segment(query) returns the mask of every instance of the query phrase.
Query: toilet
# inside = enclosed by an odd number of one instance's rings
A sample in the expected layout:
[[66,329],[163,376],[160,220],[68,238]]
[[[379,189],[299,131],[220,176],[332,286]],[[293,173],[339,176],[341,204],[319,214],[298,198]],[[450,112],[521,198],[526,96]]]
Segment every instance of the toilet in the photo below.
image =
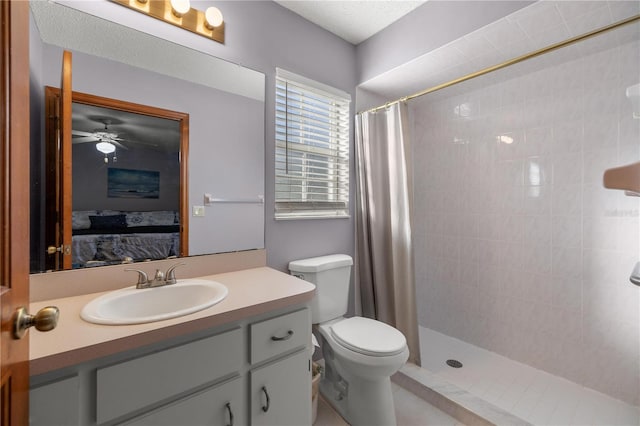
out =
[[343,318],[347,310],[352,259],[349,255],[337,254],[293,261],[289,263],[290,274],[316,284],[316,293],[311,303],[312,321],[321,335],[322,347],[325,363],[325,371],[320,383],[320,391],[328,402],[353,426],[396,425],[395,414],[390,378],[408,359],[409,353],[405,337],[400,331],[382,322],[362,317]]

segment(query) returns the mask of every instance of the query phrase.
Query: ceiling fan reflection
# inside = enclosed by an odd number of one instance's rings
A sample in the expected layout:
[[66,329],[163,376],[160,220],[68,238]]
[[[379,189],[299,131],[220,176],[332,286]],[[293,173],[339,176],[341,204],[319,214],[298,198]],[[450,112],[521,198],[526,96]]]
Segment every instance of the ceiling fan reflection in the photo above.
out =
[[72,135],[77,137],[72,139],[72,143],[77,143],[96,142],[95,146],[97,150],[105,155],[104,160],[105,164],[109,162],[108,154],[113,154],[112,161],[117,163],[116,146],[125,150],[129,149],[119,142],[124,139],[118,137],[118,134],[109,131],[107,122],[104,123],[104,129],[97,129],[92,132],[88,132],[76,130],[72,130]]
[[[119,136],[120,134],[108,128],[108,124],[112,124],[111,120],[106,119],[99,121],[104,125],[104,129],[96,129],[90,132],[72,129],[72,144],[81,143],[96,142],[95,146],[97,150],[105,155],[104,162],[109,163],[109,154],[113,154],[112,161],[117,162],[116,152],[116,148],[120,148],[126,150],[130,149],[121,142],[131,142]],[[150,144],[141,143],[139,144],[157,146]]]

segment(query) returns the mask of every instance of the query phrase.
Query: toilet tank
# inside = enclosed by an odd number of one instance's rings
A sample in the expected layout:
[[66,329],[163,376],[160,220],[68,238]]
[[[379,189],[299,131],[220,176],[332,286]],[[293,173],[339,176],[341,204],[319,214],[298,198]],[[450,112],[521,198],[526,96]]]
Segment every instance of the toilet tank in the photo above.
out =
[[292,275],[310,282],[316,285],[316,293],[311,303],[312,313],[312,324],[320,323],[343,316],[347,311],[351,269],[353,261],[349,255],[336,254],[293,261],[289,263],[289,270]]

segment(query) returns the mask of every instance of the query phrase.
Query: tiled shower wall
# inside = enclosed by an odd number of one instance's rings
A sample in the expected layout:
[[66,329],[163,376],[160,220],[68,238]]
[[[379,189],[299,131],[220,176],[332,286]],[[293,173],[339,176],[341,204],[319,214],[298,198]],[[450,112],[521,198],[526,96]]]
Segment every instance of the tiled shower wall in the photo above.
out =
[[415,210],[414,237],[419,324],[571,380],[636,405],[640,405],[640,289],[627,279],[640,256],[640,198],[625,196],[622,191],[603,189],[602,176],[605,169],[640,160],[640,119],[633,119],[631,104],[625,96],[625,88],[640,81],[640,43],[611,33],[412,101]]

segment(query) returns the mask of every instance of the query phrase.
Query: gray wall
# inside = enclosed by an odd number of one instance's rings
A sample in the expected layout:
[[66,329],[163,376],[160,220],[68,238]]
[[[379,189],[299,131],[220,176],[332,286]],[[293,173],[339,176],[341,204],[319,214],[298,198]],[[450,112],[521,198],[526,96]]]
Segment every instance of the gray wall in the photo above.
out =
[[[351,94],[355,99],[356,73],[355,46],[328,32],[273,2],[253,1],[223,1],[215,3],[224,14],[227,23],[225,45],[212,43],[208,50],[216,56],[253,68],[266,74],[265,123],[265,244],[267,251],[267,264],[273,268],[286,271],[289,260],[334,253],[354,254],[354,224],[353,217],[355,198],[355,179],[352,166],[350,175],[351,187],[351,207],[352,217],[348,219],[277,221],[273,218],[275,178],[274,158],[275,154],[275,127],[275,68],[279,67],[332,86]],[[195,8],[199,6],[208,2],[195,2]],[[351,117],[356,113],[352,101]],[[349,152],[353,164],[353,147]],[[353,146],[353,131],[349,142]]]
[[[153,149],[135,148],[131,147],[127,150],[116,150],[118,161],[113,163],[110,155],[108,164],[104,162],[104,155],[97,151],[94,143],[73,144],[73,174],[72,178],[73,192],[73,210],[97,210],[104,209],[122,211],[149,211],[156,210],[179,211],[180,201],[180,176],[179,157],[177,153],[165,153]],[[108,197],[108,172],[110,168],[130,169],[155,171],[159,172],[159,197],[155,199],[145,198],[128,198]]]

